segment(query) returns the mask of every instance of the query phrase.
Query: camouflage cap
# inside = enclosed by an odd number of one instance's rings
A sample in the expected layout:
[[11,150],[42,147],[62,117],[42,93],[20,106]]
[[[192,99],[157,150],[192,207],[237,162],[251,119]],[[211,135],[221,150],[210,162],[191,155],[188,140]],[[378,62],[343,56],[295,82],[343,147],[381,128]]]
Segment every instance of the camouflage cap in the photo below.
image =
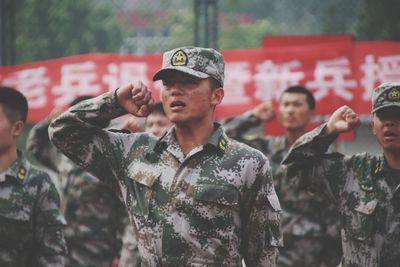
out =
[[162,67],[153,77],[153,81],[162,80],[168,72],[170,70],[177,70],[194,76],[202,79],[212,77],[223,86],[224,74],[224,60],[222,54],[212,48],[190,47],[181,47],[166,52],[164,53]]
[[372,113],[373,113],[383,108],[395,106],[400,107],[400,82],[387,82],[380,85],[374,89],[372,97]]

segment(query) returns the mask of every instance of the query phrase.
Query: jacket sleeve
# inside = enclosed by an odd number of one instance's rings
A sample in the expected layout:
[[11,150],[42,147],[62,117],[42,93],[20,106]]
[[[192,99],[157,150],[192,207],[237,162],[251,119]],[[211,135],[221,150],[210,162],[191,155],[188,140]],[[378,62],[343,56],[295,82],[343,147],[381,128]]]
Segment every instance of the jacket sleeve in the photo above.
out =
[[66,224],[65,220],[62,215],[60,209],[60,199],[57,191],[47,174],[42,174],[43,176],[42,185],[36,201],[34,219],[35,254],[37,265],[44,267],[60,267],[64,266],[67,249],[63,234],[63,230]]
[[324,130],[327,124],[323,124],[315,129],[303,135],[296,141],[282,161],[283,168],[289,178],[295,178],[299,180],[299,184],[301,188],[311,191],[328,200],[329,201],[336,202],[344,185],[346,179],[345,168],[345,160],[344,155],[337,153],[331,153],[327,152],[330,146],[338,136],[336,135],[325,135]]
[[259,119],[255,116],[249,113],[246,113],[240,116],[234,117],[232,117],[221,121],[222,126],[223,126],[226,133],[230,138],[240,141],[243,141],[249,129],[259,126],[261,124],[261,120]]
[[126,113],[116,100],[115,91],[106,93],[95,98],[80,102],[79,104],[75,105],[55,119],[49,126],[49,133],[50,139],[56,147],[62,151],[66,156],[109,186],[118,193],[119,182],[123,182],[120,173],[128,167],[123,164],[129,164],[129,161],[125,159],[126,154],[132,149],[134,149],[133,144],[138,134],[125,134],[108,131],[102,128],[107,127],[111,119],[118,117]]
[[253,186],[250,191],[245,201],[243,222],[244,228],[243,236],[244,248],[244,259],[247,266],[276,266],[279,252],[278,247],[283,245],[283,240],[281,226],[281,209],[278,197],[276,195],[268,162],[267,160],[262,170],[258,175]]

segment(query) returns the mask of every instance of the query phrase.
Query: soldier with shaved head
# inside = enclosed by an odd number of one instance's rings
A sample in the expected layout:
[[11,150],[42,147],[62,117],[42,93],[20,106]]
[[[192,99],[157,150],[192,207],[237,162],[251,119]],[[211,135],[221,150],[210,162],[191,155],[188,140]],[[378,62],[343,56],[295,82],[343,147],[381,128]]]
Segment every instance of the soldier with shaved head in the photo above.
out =
[[28,106],[26,98],[17,90],[6,87],[0,87],[0,267],[32,267],[62,267],[65,263],[65,255],[67,251],[63,233],[65,222],[60,210],[60,199],[55,186],[47,173],[32,165],[17,148],[16,142],[23,130],[27,118]]

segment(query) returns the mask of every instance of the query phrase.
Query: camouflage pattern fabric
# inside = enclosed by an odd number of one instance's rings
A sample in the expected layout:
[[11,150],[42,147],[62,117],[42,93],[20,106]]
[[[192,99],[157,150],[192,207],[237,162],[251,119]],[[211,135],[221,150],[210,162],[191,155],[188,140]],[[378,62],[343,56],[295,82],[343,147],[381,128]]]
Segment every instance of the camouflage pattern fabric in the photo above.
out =
[[147,133],[122,134],[103,130],[110,120],[124,114],[115,97],[115,92],[110,92],[91,100],[85,101],[72,108],[53,121],[49,128],[51,141],[69,157],[123,195],[129,213],[138,231],[139,250],[143,266],[240,266],[243,257],[247,266],[275,266],[278,251],[277,246],[283,245],[280,227],[280,208],[279,201],[275,193],[268,161],[260,152],[226,137],[221,127],[216,124],[216,128],[208,143],[193,150],[185,156],[176,141],[173,128],[160,140]]
[[229,119],[223,121],[223,125],[228,135],[233,138],[261,151],[270,161],[276,192],[280,201],[282,209],[282,224],[284,247],[280,248],[280,253],[278,265],[282,267],[317,267],[324,263],[328,266],[336,266],[340,262],[341,254],[340,237],[338,223],[338,214],[334,206],[323,199],[316,197],[309,192],[306,187],[297,180],[290,179],[286,176],[280,163],[289,150],[286,136],[268,136],[253,134],[247,134],[250,129],[260,125],[261,121],[255,116],[249,113]]
[[212,48],[190,47],[182,47],[168,51],[163,54],[163,64],[161,69],[154,75],[153,80],[162,80],[165,74],[166,74],[171,70],[175,70],[186,73],[199,78],[203,79],[211,77],[214,78],[223,88],[224,80],[224,60],[222,54]]
[[55,187],[51,181],[47,173],[41,171],[29,163],[24,157],[20,151],[18,151],[18,159],[4,172],[0,174],[0,267],[34,267],[38,266],[59,267],[64,266],[65,260],[65,255],[67,251],[65,242],[62,231],[65,225],[65,221],[60,212],[60,207],[59,196]]
[[137,231],[133,226],[131,222],[127,222],[123,236],[121,254],[118,267],[139,267],[141,263],[138,248]]
[[67,257],[66,266],[77,267],[110,267],[113,260],[119,256],[121,245],[121,237],[127,216],[123,203],[111,189],[92,175],[85,171],[66,157],[54,146],[50,142],[48,135],[48,130],[49,120],[43,120],[34,126],[29,135],[27,142],[27,150],[39,161],[44,165],[57,173],[61,180],[62,202],[62,211],[67,221],[67,225],[64,231],[69,253]]
[[337,136],[323,135],[325,124],[321,126],[301,137],[294,145],[285,158],[283,163],[288,165],[288,176],[298,178],[318,195],[327,197],[338,204],[341,219],[343,255],[342,267],[374,267],[399,266],[400,260],[400,241],[399,184],[399,172],[393,175],[386,163],[382,155],[373,156],[366,153],[362,153],[351,156],[344,156],[338,153],[326,153],[329,146]]

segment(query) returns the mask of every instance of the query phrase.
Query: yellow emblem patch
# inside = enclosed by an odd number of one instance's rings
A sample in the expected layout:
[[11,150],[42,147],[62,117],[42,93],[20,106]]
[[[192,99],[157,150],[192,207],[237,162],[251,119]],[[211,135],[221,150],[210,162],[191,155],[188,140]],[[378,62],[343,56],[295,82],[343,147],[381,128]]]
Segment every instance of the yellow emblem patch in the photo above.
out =
[[188,61],[188,56],[187,58],[186,52],[185,54],[182,50],[178,50],[180,51],[175,52],[173,56],[172,55],[171,64],[173,66],[183,66],[187,65]]
[[218,147],[223,151],[227,150],[226,149],[226,146],[227,142],[224,137],[221,136],[220,140],[219,138]]
[[18,171],[17,176],[20,180],[24,180],[26,176],[26,169],[24,167],[20,167]]
[[396,88],[394,88],[390,90],[388,94],[388,100],[391,101],[396,101],[394,102],[400,101],[400,91]]

